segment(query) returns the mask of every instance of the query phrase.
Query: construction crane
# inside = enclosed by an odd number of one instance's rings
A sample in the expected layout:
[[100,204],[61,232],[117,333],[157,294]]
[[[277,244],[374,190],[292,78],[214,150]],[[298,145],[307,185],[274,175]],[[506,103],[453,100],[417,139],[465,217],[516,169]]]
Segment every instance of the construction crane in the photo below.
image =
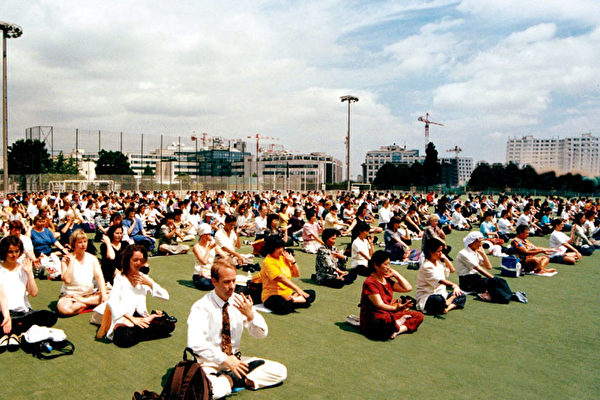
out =
[[427,112],[425,117],[421,116],[418,117],[418,121],[426,123],[425,124],[425,151],[427,148],[427,146],[429,142],[429,124],[439,125],[440,126],[444,126],[443,124],[439,123],[429,120],[429,113]]
[[259,133],[254,134],[256,135],[251,135],[246,137],[250,139],[255,139],[256,143],[256,164],[257,186],[257,191],[258,189],[259,177],[259,173],[258,168],[259,162],[258,164],[260,149],[260,141],[263,140],[271,141],[274,140],[280,140],[277,138],[260,135]]
[[459,153],[463,151],[459,146],[455,146],[454,148],[446,150],[446,152],[454,152],[456,155],[456,159],[458,159]]
[[203,150],[207,149],[207,148],[206,144],[209,138],[212,139],[212,137],[205,132],[204,132],[200,134],[201,138],[198,137],[195,133],[191,136],[191,140],[195,142],[196,142],[196,149],[197,147],[197,141],[200,140],[201,140],[202,144],[202,148]]

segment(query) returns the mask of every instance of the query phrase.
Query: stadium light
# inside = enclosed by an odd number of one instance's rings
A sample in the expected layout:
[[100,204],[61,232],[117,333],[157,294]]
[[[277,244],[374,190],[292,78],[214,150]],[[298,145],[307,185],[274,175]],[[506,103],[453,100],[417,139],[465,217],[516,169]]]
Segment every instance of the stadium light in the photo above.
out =
[[3,52],[2,59],[2,80],[3,84],[2,88],[3,118],[3,130],[2,134],[3,140],[3,168],[4,170],[3,175],[4,191],[8,193],[8,160],[7,156],[8,140],[8,129],[7,106],[7,49],[6,38],[17,38],[21,36],[23,32],[20,26],[11,23],[0,21],[0,29],[2,33]]
[[340,97],[342,103],[343,102],[348,101],[348,127],[346,140],[347,160],[346,158],[347,182],[347,189],[348,193],[351,189],[350,176],[350,107],[351,103],[359,101],[358,97],[350,95]]

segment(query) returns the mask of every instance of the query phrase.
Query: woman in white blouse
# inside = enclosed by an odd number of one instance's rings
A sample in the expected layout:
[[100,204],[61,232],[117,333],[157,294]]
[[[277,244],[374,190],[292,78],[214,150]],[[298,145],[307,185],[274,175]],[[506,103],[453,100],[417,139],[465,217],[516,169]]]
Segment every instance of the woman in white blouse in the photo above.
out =
[[4,289],[0,299],[2,328],[3,335],[0,341],[0,353],[5,350],[14,351],[19,348],[18,335],[28,330],[32,325],[53,326],[57,320],[56,314],[48,310],[33,310],[28,299],[28,295],[35,297],[38,293],[38,288],[34,278],[30,259],[20,257],[23,253],[23,244],[17,236],[7,236],[0,241],[0,287]]
[[163,312],[148,313],[146,303],[146,296],[149,292],[153,297],[169,300],[168,292],[146,275],[139,271],[146,264],[148,256],[147,250],[142,245],[131,245],[126,249],[122,259],[122,272],[114,277],[114,285],[107,303],[108,308],[105,312],[105,321],[110,314],[110,326],[107,333],[106,338],[113,341],[118,347],[130,347],[140,342],[166,337],[175,329],[176,319]]
[[63,282],[57,306],[58,313],[64,316],[69,316],[77,314],[86,309],[94,307],[102,303],[106,300],[106,294],[105,283],[100,265],[97,258],[93,255],[86,252],[88,241],[86,234],[80,229],[73,232],[69,240],[70,246],[73,250],[73,254],[63,256],[61,278]]
[[[459,309],[463,308],[466,301],[466,296],[461,289],[459,285],[448,280],[449,273],[455,271],[454,267],[447,257],[443,252],[444,244],[437,239],[430,239],[424,249],[425,257],[425,261],[419,269],[417,279],[417,291],[416,295],[417,305],[417,309],[433,315],[444,314],[453,309]],[[448,293],[447,286],[452,288],[452,293]]]
[[200,290],[211,290],[215,288],[211,280],[211,269],[217,254],[224,258],[228,258],[228,256],[216,243],[211,234],[211,229],[210,225],[204,223],[199,225],[198,232],[200,238],[198,242],[194,245],[193,250],[196,259],[193,277],[193,283],[196,288]]

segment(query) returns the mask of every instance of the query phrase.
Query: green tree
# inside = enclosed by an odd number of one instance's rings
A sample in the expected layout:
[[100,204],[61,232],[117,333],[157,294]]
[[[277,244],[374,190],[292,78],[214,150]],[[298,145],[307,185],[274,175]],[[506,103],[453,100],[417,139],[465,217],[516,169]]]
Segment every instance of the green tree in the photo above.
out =
[[398,178],[398,168],[395,164],[387,163],[378,169],[372,184],[376,187],[380,189],[386,189],[391,188],[397,184]]
[[146,165],[143,171],[142,175],[145,176],[154,176],[155,174],[151,166],[150,165]]
[[51,167],[52,163],[48,152],[44,143],[37,139],[33,140],[29,139],[25,140],[21,139],[14,142],[8,149],[8,156],[7,160],[9,173],[22,175],[29,174],[37,174],[47,172]]
[[75,160],[70,156],[67,160],[64,156],[62,150],[53,162],[49,172],[60,174],[78,174],[78,169]]
[[429,142],[427,146],[426,151],[425,159],[423,164],[423,168],[426,181],[426,186],[434,185],[441,182],[441,166],[438,160],[438,153],[433,142]]
[[119,151],[110,151],[100,150],[98,160],[96,163],[95,171],[97,175],[133,175],[134,173],[130,166],[129,162],[126,156]]

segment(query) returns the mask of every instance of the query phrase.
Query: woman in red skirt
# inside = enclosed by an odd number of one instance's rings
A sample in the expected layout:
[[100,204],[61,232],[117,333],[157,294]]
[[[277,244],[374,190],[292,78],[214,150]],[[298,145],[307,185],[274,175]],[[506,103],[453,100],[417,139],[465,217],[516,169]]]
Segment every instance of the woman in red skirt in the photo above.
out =
[[397,335],[408,332],[415,332],[423,320],[423,313],[408,310],[413,305],[411,300],[403,301],[393,299],[393,292],[407,293],[413,289],[410,283],[401,275],[390,267],[390,255],[386,251],[378,250],[373,255],[369,263],[371,273],[363,283],[361,298],[360,327],[361,332],[370,338],[381,340],[393,339]]

